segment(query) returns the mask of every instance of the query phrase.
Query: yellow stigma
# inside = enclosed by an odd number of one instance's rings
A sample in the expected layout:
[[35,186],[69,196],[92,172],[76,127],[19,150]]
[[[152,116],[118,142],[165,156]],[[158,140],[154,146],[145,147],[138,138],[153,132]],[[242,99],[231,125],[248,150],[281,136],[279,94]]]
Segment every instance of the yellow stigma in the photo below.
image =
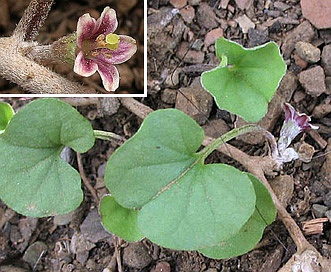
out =
[[120,40],[120,37],[118,35],[114,34],[111,33],[111,34],[106,35],[105,41],[106,43],[106,47],[112,50],[114,50],[118,48]]

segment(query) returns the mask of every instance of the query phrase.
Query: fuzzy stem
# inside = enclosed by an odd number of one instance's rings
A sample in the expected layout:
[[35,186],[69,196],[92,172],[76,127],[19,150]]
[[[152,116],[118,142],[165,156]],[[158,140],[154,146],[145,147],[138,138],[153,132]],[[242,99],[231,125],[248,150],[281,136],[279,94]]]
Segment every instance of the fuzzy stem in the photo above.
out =
[[119,140],[124,142],[125,140],[125,138],[114,133],[100,130],[94,130],[94,134],[95,138],[99,139],[104,140],[110,141],[116,139],[114,140]]
[[19,85],[24,89],[36,94],[78,94],[95,93],[95,91],[86,88],[76,83],[70,81],[51,71],[45,67],[38,64],[32,60],[24,56],[23,52],[29,47],[29,43],[24,43],[25,47],[24,48],[22,42],[18,42],[16,38],[10,37],[3,38],[0,38],[0,75],[9,80]]
[[48,14],[53,3],[53,0],[32,0],[27,8],[24,13],[13,34],[13,38],[17,39],[19,41],[31,41],[35,39],[38,34],[39,29],[41,28]]

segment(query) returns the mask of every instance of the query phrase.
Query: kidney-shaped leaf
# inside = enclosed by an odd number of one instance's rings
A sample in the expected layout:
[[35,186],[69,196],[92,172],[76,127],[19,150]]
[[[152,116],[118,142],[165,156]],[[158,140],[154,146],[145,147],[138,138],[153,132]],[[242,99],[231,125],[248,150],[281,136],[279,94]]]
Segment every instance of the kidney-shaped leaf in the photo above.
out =
[[100,204],[100,212],[103,224],[106,229],[112,233],[116,233],[117,235],[130,242],[138,241],[144,238],[138,227],[137,223],[137,219],[138,211],[130,209],[124,208],[118,204],[112,196],[106,195],[101,199]]
[[74,209],[81,203],[83,195],[81,189],[80,176],[76,170],[60,158],[60,153],[65,146],[69,146],[78,152],[85,152],[93,146],[94,142],[93,130],[89,122],[73,108],[60,100],[47,98],[33,101],[13,116],[5,131],[0,138],[0,148],[1,152],[0,161],[0,198],[14,210],[27,216],[38,217],[67,213]]
[[209,71],[203,73],[201,79],[203,87],[213,95],[219,108],[224,109],[240,116],[249,122],[257,122],[266,114],[268,105],[280,82],[286,70],[286,65],[280,53],[279,48],[276,43],[270,42],[263,45],[247,49],[236,43],[225,39],[221,38],[216,41],[215,47],[217,56],[222,60],[221,65]]
[[113,154],[109,160],[106,168],[105,181],[107,186],[115,200],[124,208],[138,210],[138,227],[144,236],[161,245],[172,248],[192,250],[214,244],[218,241],[227,239],[241,229],[254,212],[256,199],[253,185],[247,175],[232,167],[220,164],[204,165],[201,154],[196,153],[202,142],[204,135],[203,131],[194,120],[180,111],[172,109],[154,111],[144,121],[139,131]]
[[253,183],[256,194],[256,207],[254,213],[245,225],[241,229],[238,233],[229,239],[219,242],[218,245],[198,250],[203,254],[211,258],[220,259],[230,258],[236,256],[244,254],[253,249],[260,240],[263,234],[265,227],[273,222],[276,216],[276,210],[271,197],[264,185],[253,175],[247,174]]

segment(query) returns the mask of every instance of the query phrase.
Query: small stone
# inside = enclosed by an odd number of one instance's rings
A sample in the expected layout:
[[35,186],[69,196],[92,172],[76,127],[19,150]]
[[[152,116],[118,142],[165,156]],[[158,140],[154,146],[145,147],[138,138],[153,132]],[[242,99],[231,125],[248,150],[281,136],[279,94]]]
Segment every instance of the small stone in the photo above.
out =
[[287,35],[284,40],[282,47],[281,47],[284,59],[288,59],[289,58],[291,54],[295,47],[295,44],[299,41],[303,41],[310,42],[313,38],[315,34],[314,30],[310,23],[308,21],[304,21],[290,32]]
[[274,8],[279,10],[284,11],[290,8],[290,6],[282,2],[278,1],[276,1],[276,3],[275,1],[273,5],[274,7]]
[[180,110],[189,115],[202,126],[208,118],[212,108],[213,103],[213,99],[211,95],[206,91],[202,88],[200,81],[200,77],[197,77],[192,83],[189,87],[180,88],[180,92],[178,92],[176,99],[176,103],[175,107]]
[[180,10],[180,13],[184,21],[189,24],[192,23],[193,20],[195,16],[195,9],[191,6],[187,6],[185,7]]
[[324,69],[326,76],[331,76],[331,44],[327,44],[329,45],[324,46],[322,51],[321,60],[321,64]]
[[324,217],[326,212],[328,211],[328,207],[327,207],[323,205],[317,204],[313,204],[312,207],[312,211],[315,215],[318,218],[320,218]]
[[173,88],[177,86],[179,84],[180,74],[182,70],[181,68],[176,68],[178,69],[168,71],[168,74],[164,83],[164,86],[168,88]]
[[216,119],[210,121],[205,125],[202,128],[204,129],[206,137],[207,136],[211,136],[209,137],[217,138],[229,131],[229,127],[226,122],[222,119]]
[[172,89],[168,89],[168,88],[164,90],[161,95],[161,100],[166,103],[169,104],[174,104],[176,100],[177,91]]
[[34,267],[39,258],[44,254],[47,250],[48,249],[46,244],[42,242],[38,241],[29,246],[25,252],[23,256],[23,260],[28,263],[32,267]]
[[317,29],[322,29],[331,28],[331,0],[301,0],[301,4],[302,12],[303,16],[309,20]]
[[305,69],[308,65],[308,63],[300,57],[299,56],[295,54],[294,57],[295,64],[302,69]]
[[27,272],[29,271],[21,268],[20,268],[12,266],[0,266],[0,271],[3,272]]
[[279,200],[285,208],[289,203],[293,195],[294,187],[294,182],[293,178],[289,175],[280,175],[270,180],[270,185],[274,191]]
[[71,239],[70,249],[72,253],[76,254],[76,257],[77,261],[84,265],[88,258],[90,250],[95,247],[95,244],[87,240],[86,235],[83,234],[79,232],[75,232]]
[[325,205],[329,208],[331,208],[331,191],[329,192],[325,195],[323,197],[323,201]]
[[252,47],[263,44],[267,42],[268,42],[269,38],[268,36],[269,34],[268,28],[264,29],[256,29],[250,28],[248,31],[249,47]]
[[149,265],[151,263],[152,259],[150,255],[148,253],[147,248],[140,242],[136,242],[138,243],[132,243],[127,246],[124,250],[123,255],[123,259],[124,263],[130,267],[138,269],[142,269]]
[[197,21],[199,25],[203,28],[209,29],[213,29],[219,26],[218,25],[218,24],[216,16],[212,7],[207,4],[206,2],[203,2],[199,5],[197,13]]
[[223,30],[221,28],[217,28],[208,32],[205,37],[204,43],[206,48],[207,48],[211,45],[214,44],[217,39],[223,36]]
[[156,267],[152,269],[151,272],[171,272],[171,268],[169,263],[165,262],[160,262],[155,266]]
[[331,222],[331,210],[329,210],[325,212],[325,216],[329,219],[329,222]]
[[249,9],[253,4],[253,0],[235,0],[236,3],[238,7],[242,10]]
[[187,0],[170,0],[170,4],[174,7],[180,9],[187,5]]
[[203,63],[205,54],[203,51],[189,50],[188,51],[189,46],[188,43],[182,42],[176,54],[178,58],[183,59],[184,62],[192,64]]
[[320,49],[309,43],[300,41],[298,42],[297,42],[295,46],[296,52],[300,58],[309,63],[315,63],[319,61],[320,59],[321,54]]
[[111,234],[107,232],[101,223],[101,219],[100,217],[97,209],[92,209],[89,213],[83,222],[80,227],[81,232],[86,238],[88,240],[94,243],[96,243],[103,239],[110,238]]
[[242,15],[235,19],[235,20],[239,25],[241,28],[243,33],[248,33],[248,30],[252,28],[255,28],[255,24],[245,15]]
[[55,215],[53,218],[53,223],[58,226],[61,226],[69,224],[72,220],[73,219],[73,215],[75,211],[73,211],[71,212],[66,214],[60,215]]
[[323,69],[321,66],[316,66],[316,67],[303,71],[299,73],[299,81],[304,88],[306,92],[310,95],[314,97],[317,97],[326,92],[325,79],[325,77]]

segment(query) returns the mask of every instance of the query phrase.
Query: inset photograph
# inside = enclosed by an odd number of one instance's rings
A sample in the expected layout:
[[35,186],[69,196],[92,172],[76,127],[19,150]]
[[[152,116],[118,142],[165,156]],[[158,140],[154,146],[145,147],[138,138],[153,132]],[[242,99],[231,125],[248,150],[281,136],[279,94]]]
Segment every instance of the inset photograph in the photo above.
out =
[[144,87],[144,1],[72,1],[34,0],[21,0],[17,1],[5,0],[1,2],[0,19],[0,77],[0,95],[12,96],[22,94],[44,96],[61,96],[65,95],[82,96],[145,96]]

